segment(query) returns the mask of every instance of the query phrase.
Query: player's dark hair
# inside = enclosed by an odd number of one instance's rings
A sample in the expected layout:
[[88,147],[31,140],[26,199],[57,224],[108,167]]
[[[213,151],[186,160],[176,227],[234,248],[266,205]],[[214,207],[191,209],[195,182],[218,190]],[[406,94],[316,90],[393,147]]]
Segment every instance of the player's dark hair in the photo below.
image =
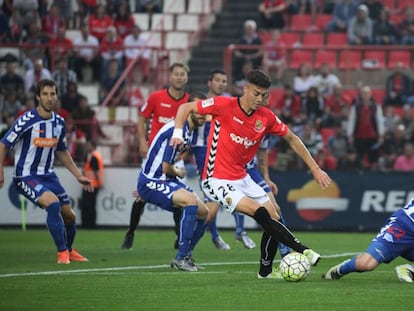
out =
[[218,74],[227,75],[227,74],[224,70],[220,69],[213,69],[209,74],[208,81],[212,81],[215,75]]
[[58,93],[58,89],[57,85],[55,81],[50,79],[42,79],[42,80],[38,82],[36,89],[36,96],[39,96],[40,98],[40,94],[42,90],[45,86],[54,87],[55,87],[56,94],[59,95]]
[[206,99],[207,99],[207,95],[203,92],[199,91],[195,91],[190,94],[189,99],[188,101],[191,102],[196,100],[197,99],[201,100]]
[[181,62],[175,62],[170,66],[169,71],[172,72],[176,67],[183,68],[188,74],[190,71],[189,66]]
[[246,82],[262,88],[269,88],[271,85],[271,79],[269,75],[265,72],[261,70],[251,70],[246,76]]

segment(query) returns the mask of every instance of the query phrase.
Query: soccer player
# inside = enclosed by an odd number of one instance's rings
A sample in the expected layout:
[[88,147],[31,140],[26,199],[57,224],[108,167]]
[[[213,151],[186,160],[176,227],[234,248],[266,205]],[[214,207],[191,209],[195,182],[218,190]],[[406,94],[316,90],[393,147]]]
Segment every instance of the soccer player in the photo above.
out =
[[60,183],[54,171],[53,164],[56,155],[60,161],[88,191],[93,191],[92,180],[84,176],[75,164],[67,148],[66,140],[65,125],[63,118],[54,112],[54,108],[58,99],[57,84],[52,80],[45,79],[38,82],[36,93],[36,97],[39,103],[37,107],[24,113],[19,117],[0,142],[0,188],[4,187],[4,178],[3,161],[7,149],[14,148],[15,154],[15,167],[13,177],[13,182],[18,192],[25,196],[28,200],[39,206],[47,212],[47,226],[57,248],[57,264],[68,264],[72,261],[88,261],[88,259],[77,252],[72,246],[76,234],[75,215],[71,207],[70,198]]
[[[170,75],[169,80],[170,84],[168,88],[163,89],[153,92],[149,97],[141,109],[138,124],[139,148],[141,157],[145,159],[148,151],[148,147],[162,126],[174,118],[179,106],[184,103],[188,102],[189,94],[184,90],[187,83],[189,70],[188,66],[177,61],[170,66]],[[131,249],[133,245],[134,233],[139,223],[142,214],[144,210],[145,202],[137,198],[132,205],[129,227],[122,244],[121,249]],[[177,248],[177,244],[179,232],[179,222],[181,210],[175,208],[174,213],[175,230],[177,237],[174,247]],[[149,131],[147,131],[147,123],[150,122]]]
[[[320,255],[301,243],[279,220],[280,218],[269,198],[262,188],[254,182],[246,172],[245,166],[255,155],[262,139],[267,134],[273,134],[283,137],[307,165],[318,183],[323,189],[329,186],[331,179],[317,164],[298,136],[293,133],[271,110],[263,106],[263,102],[267,96],[271,84],[271,80],[268,74],[260,70],[251,70],[246,77],[246,83],[241,97],[217,97],[185,104],[178,109],[175,128],[170,144],[175,147],[180,146],[183,142],[183,128],[185,120],[190,113],[211,114],[212,118],[207,153],[206,164],[203,174],[202,187],[207,196],[231,213],[237,211],[252,217],[261,225],[264,231],[261,241],[266,241],[276,248],[279,241],[296,251],[304,254],[309,260],[312,265],[316,265],[320,259]],[[272,266],[266,264],[261,260],[258,278],[266,278],[271,276]],[[261,243],[262,249],[265,243]]]
[[[414,261],[414,198],[409,203],[392,214],[373,240],[371,242],[365,252],[343,262],[330,268],[322,277],[326,279],[339,279],[348,274],[354,272],[366,272],[374,270],[380,263],[389,263],[400,256],[412,262]],[[414,283],[414,265],[404,264],[395,268],[399,280],[403,282]]]
[[[204,125],[194,130],[192,149],[200,177],[201,177],[204,169],[207,147],[207,138],[211,123],[207,122]],[[214,97],[223,95],[227,88],[227,76],[226,72],[220,69],[216,69],[210,72],[208,82],[208,92],[207,97]],[[244,228],[244,215],[239,213],[233,213],[236,224],[236,229],[235,236],[236,240],[242,242],[245,247],[252,250],[256,245],[254,241],[249,237]],[[222,238],[219,233],[216,222],[216,217],[208,224],[207,228],[210,232],[212,241],[217,249],[226,250],[230,250],[231,248]],[[206,204],[210,210],[217,210],[217,204],[207,198]]]
[[188,117],[183,130],[184,143],[176,148],[169,145],[174,129],[175,123],[172,121],[163,126],[151,142],[146,158],[143,163],[138,179],[137,192],[142,200],[156,205],[168,211],[172,212],[178,208],[182,210],[180,221],[178,251],[175,258],[171,263],[171,267],[181,270],[194,272],[200,270],[199,266],[195,265],[192,259],[192,251],[197,243],[203,235],[205,230],[205,224],[208,219],[209,212],[207,207],[192,190],[179,179],[185,178],[185,169],[176,166],[191,145],[192,135],[192,130],[196,127],[201,126],[205,121],[205,116],[195,113],[191,113]]

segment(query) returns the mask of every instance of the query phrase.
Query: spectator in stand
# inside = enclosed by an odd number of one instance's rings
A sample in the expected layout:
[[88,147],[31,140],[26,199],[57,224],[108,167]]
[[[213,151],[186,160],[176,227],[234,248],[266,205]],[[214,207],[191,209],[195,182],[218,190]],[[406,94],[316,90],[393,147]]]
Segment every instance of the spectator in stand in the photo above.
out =
[[[5,153],[3,162],[3,166],[10,166],[14,164],[14,151],[10,149],[7,149]],[[8,131],[13,125],[16,120],[17,119],[13,116],[8,116],[5,123],[6,123],[6,127],[1,130],[0,133],[0,139],[2,139]]]
[[22,106],[21,102],[18,98],[15,90],[8,90],[8,91],[5,96],[4,100],[0,105],[1,109],[0,110],[0,114],[3,121],[3,122],[7,122],[6,121],[9,116],[16,118],[16,117]]
[[65,23],[65,28],[69,28],[71,23],[73,20],[74,16],[73,9],[73,5],[71,0],[54,0],[52,4],[57,6],[59,11],[59,15],[64,19]]
[[317,154],[315,156],[315,160],[318,164],[323,170],[336,170],[337,166],[337,161],[335,157],[331,154],[328,148],[324,147],[320,149],[319,149]]
[[350,145],[349,146],[344,160],[342,163],[338,163],[337,169],[341,171],[352,171],[361,172],[364,170],[364,166],[363,161],[359,155],[358,154],[354,146]]
[[378,19],[374,21],[373,36],[373,43],[379,45],[391,45],[397,43],[397,34],[394,25],[390,21],[390,14],[388,9],[386,7],[381,11]]
[[150,13],[148,14],[157,13],[162,13],[162,0],[135,0],[135,12],[140,13]]
[[273,81],[277,84],[281,83],[284,74],[287,67],[286,58],[286,46],[284,42],[280,40],[280,30],[274,29],[271,33],[271,40],[265,43],[264,50],[263,58],[263,62],[262,66],[264,71],[268,73],[274,72],[274,77]]
[[26,29],[28,25],[34,22],[39,24],[40,20],[38,13],[38,0],[13,0],[12,4],[13,20],[19,27],[21,29]]
[[95,112],[89,105],[87,97],[82,96],[79,105],[72,113],[72,118],[76,125],[78,129],[84,132],[86,136],[86,140],[91,141],[97,141],[101,138],[106,139],[107,135],[103,131],[96,117]]
[[404,73],[405,68],[402,62],[397,61],[395,65],[394,71],[387,77],[386,82],[386,92],[384,104],[387,106],[401,107],[405,104],[407,100],[410,95],[411,87],[411,81],[408,75]]
[[26,71],[24,79],[25,87],[24,91],[25,91],[26,96],[30,91],[34,91],[36,87],[38,82],[44,79],[52,79],[52,75],[48,68],[44,68],[42,59],[41,58],[37,58],[32,62],[34,63],[33,68]]
[[0,42],[8,42],[12,41],[11,31],[9,18],[3,11],[0,6]]
[[59,99],[56,103],[56,105],[53,110],[54,110],[54,112],[58,114],[65,120],[69,118],[70,116],[70,114],[66,109],[62,108],[62,105],[60,100]]
[[59,9],[57,5],[54,4],[50,6],[50,7],[47,14],[42,19],[42,32],[51,38],[57,36],[58,30],[60,28],[65,26],[65,24],[64,20],[60,14],[59,13]]
[[302,98],[302,107],[306,114],[307,120],[313,122],[316,126],[320,127],[322,120],[323,113],[324,109],[324,101],[319,94],[317,86],[313,86],[308,89],[305,97]]
[[252,70],[253,70],[253,66],[252,62],[248,61],[245,61],[241,66],[241,72],[242,74],[238,77],[234,77],[233,82],[232,90],[231,92],[233,96],[241,96],[243,93],[243,88],[246,82],[245,78],[248,72]]
[[72,61],[73,44],[72,40],[66,37],[66,28],[63,26],[58,29],[57,35],[50,40],[50,52],[52,64],[57,60],[61,59],[66,58],[71,65]]
[[405,8],[404,13],[404,19],[398,24],[396,28],[398,35],[400,38],[400,43],[404,45],[413,45],[414,43],[414,11],[413,6],[410,5]]
[[318,88],[319,94],[320,97],[325,100],[330,96],[333,95],[334,89],[335,86],[340,87],[342,86],[341,82],[338,76],[333,73],[332,73],[330,65],[326,63],[322,63],[320,69],[320,73],[314,77],[314,85]]
[[48,44],[50,40],[46,35],[42,33],[39,27],[35,21],[28,26],[27,34],[22,39],[24,45],[23,49],[24,55],[23,64],[26,70],[33,69],[33,59],[41,58],[46,68],[48,65],[49,61],[48,57],[46,53],[46,44]]
[[352,98],[348,95],[346,95],[343,91],[343,87],[340,85],[334,85],[333,87],[333,91],[332,95],[328,96],[325,101],[325,107],[329,107],[330,111],[331,114],[336,122],[341,121],[342,109],[344,106],[348,106],[352,103]]
[[393,131],[386,132],[384,136],[384,142],[382,148],[381,156],[379,160],[379,164],[380,170],[385,172],[392,171],[394,167],[395,162],[398,156],[402,154],[404,149],[404,145],[410,141],[406,139],[405,134],[405,128],[403,124],[399,124]]
[[261,47],[262,43],[260,38],[257,33],[257,26],[255,20],[246,20],[244,23],[244,31],[243,35],[240,39],[237,44],[242,45],[248,47],[258,47],[256,48],[242,48],[234,50],[234,55],[233,76],[236,81],[245,77],[241,69],[244,63],[247,61],[251,62],[253,66],[253,69],[257,69],[261,66],[262,62],[263,51]]
[[[102,80],[100,84],[99,91],[100,105],[102,103],[118,81],[120,77],[120,75],[118,67],[118,63],[115,59],[111,59],[108,65],[108,69]],[[125,80],[124,80],[115,92],[111,97],[108,103],[108,106],[123,106],[128,105],[128,101],[126,95],[127,90],[127,86]]]
[[152,51],[151,49],[147,47],[149,38],[146,34],[142,33],[138,25],[133,25],[131,29],[131,33],[125,37],[124,42],[126,62],[127,67],[131,62],[136,60],[135,66],[131,69],[129,79],[134,82],[134,74],[135,68],[139,66],[142,74],[142,82],[144,83],[148,81],[150,74],[151,57]]
[[272,30],[276,29],[281,30],[285,27],[285,22],[284,13],[287,8],[287,1],[281,0],[262,0],[258,8],[260,16],[260,21],[259,26],[264,30]]
[[62,59],[58,59],[55,65],[55,70],[52,75],[52,76],[56,83],[58,88],[59,94],[65,94],[67,90],[69,81],[70,82],[77,83],[77,79],[76,74],[73,70],[69,69],[68,68],[68,60],[65,58],[60,58]]
[[118,61],[118,70],[120,74],[124,70],[123,61],[124,56],[123,41],[118,37],[115,26],[111,26],[107,28],[104,38],[101,41],[100,47],[101,47],[100,53],[102,58],[102,66],[103,76],[107,75],[107,69],[109,61],[114,60]]
[[290,84],[284,84],[284,92],[283,96],[276,104],[273,110],[274,112],[284,123],[291,124],[294,122],[294,119],[300,116],[301,106],[301,101],[299,97],[295,94]]
[[402,109],[402,113],[401,117],[400,122],[404,127],[404,138],[410,141],[414,141],[414,123],[413,112],[412,108],[409,104],[405,104]]
[[38,0],[38,14],[40,19],[43,20],[43,16],[44,18],[49,12],[49,0]]
[[342,167],[346,163],[346,159],[349,148],[349,144],[348,139],[344,130],[341,123],[335,123],[333,129],[334,127],[334,135],[329,138],[327,142],[327,147],[330,153],[335,159],[338,167]]
[[364,86],[361,90],[361,98],[351,107],[348,122],[347,135],[350,143],[354,145],[359,156],[363,159],[366,155],[368,162],[367,164],[371,170],[378,170],[378,164],[379,153],[384,137],[384,121],[382,107],[375,102],[372,97],[372,92],[370,86]]
[[63,92],[61,94],[61,100],[62,108],[66,109],[69,113],[71,113],[78,108],[81,100],[84,96],[78,92],[77,82],[69,81],[67,84],[67,89]]
[[97,3],[98,5],[98,1],[96,0],[78,0],[79,5],[79,9],[80,23],[82,24],[86,22],[88,17],[93,14],[95,14]]
[[298,0],[299,6],[299,10],[298,14],[311,14],[313,21],[315,20],[316,16],[320,10],[319,4],[319,0]]
[[335,5],[337,1],[338,0],[324,0],[323,3],[322,10],[322,14],[332,15],[334,10]]
[[75,48],[74,51],[73,61],[74,65],[74,70],[76,73],[79,80],[83,82],[84,78],[83,74],[83,70],[85,66],[91,66],[93,75],[93,80],[97,82],[100,78],[101,68],[101,61],[99,53],[99,40],[89,32],[89,26],[86,22],[81,25],[81,36],[74,39],[73,43]]
[[332,20],[328,23],[327,28],[327,32],[347,32],[348,26],[352,18],[356,15],[359,1],[355,0],[338,0],[335,4],[332,15],[333,15]]
[[34,95],[32,96],[27,96],[24,101],[24,105],[21,108],[17,114],[16,118],[21,116],[22,115],[26,112],[31,110],[35,108],[36,104],[35,105],[35,100]]
[[86,140],[86,136],[84,132],[78,129],[71,116],[69,116],[66,120],[65,118],[66,132],[67,146],[68,150],[71,154],[73,159],[74,159],[75,163],[80,163],[84,161],[86,154],[86,146],[85,148]]
[[16,63],[14,62],[8,62],[6,65],[6,71],[0,78],[0,91],[3,96],[7,94],[9,90],[13,90],[16,92],[17,96],[20,100],[23,100],[24,96],[24,81],[22,77],[18,74],[17,74],[15,69],[16,67]]
[[135,22],[133,17],[130,12],[130,10],[126,2],[121,2],[117,8],[116,11],[114,18],[114,25],[120,38],[123,39],[128,35],[129,35],[132,27],[134,26]]
[[408,142],[404,144],[404,149],[403,154],[399,155],[396,159],[394,166],[394,170],[396,171],[413,172],[414,170],[414,147],[413,143],[409,142]]
[[393,106],[384,106],[383,110],[384,112],[384,123],[385,133],[390,132],[394,132],[394,131],[399,125],[401,120],[400,116],[396,114]]
[[358,5],[357,15],[351,19],[347,31],[349,44],[354,45],[367,45],[372,43],[373,39],[373,22],[369,16],[369,11],[366,5]]
[[302,63],[298,69],[297,73],[294,78],[293,83],[294,92],[302,98],[305,97],[310,87],[315,86],[315,76],[312,74],[310,65],[306,63]]
[[[322,137],[318,131],[317,132],[316,125],[312,122],[307,122],[304,127],[304,130],[302,135],[301,136],[303,142],[311,154],[312,156],[316,156],[318,154],[319,150],[324,148],[323,143]],[[303,162],[301,166],[303,167]]]
[[110,16],[106,14],[106,9],[104,5],[100,4],[96,6],[96,10],[95,14],[90,15],[88,20],[90,33],[100,41],[102,41],[106,33],[107,28],[113,25],[113,21],[111,17]]
[[369,16],[374,23],[380,19],[381,12],[382,12],[385,7],[384,4],[377,0],[366,0],[361,2],[362,5],[363,3],[366,7],[367,6],[369,12]]

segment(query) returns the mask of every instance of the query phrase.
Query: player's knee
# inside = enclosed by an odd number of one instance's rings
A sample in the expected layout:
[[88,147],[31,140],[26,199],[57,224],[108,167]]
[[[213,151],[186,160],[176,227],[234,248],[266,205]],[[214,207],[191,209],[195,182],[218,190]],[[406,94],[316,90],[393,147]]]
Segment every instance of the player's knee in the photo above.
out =
[[76,220],[76,215],[72,208],[68,205],[63,205],[61,209],[61,214],[65,224],[73,224]]
[[367,253],[365,253],[358,256],[356,262],[356,267],[358,271],[371,271],[375,269],[378,265],[378,263],[376,259],[369,254]]
[[42,208],[46,208],[52,204],[56,202],[59,202],[59,200],[55,194],[49,191],[46,191],[40,196],[37,202],[40,207]]

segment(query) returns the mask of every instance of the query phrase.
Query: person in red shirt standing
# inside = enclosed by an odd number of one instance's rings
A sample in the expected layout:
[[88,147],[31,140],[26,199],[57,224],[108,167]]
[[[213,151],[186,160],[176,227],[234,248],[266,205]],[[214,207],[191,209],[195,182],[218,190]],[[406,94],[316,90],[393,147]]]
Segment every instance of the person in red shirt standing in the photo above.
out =
[[[148,147],[154,138],[163,125],[174,119],[179,106],[188,102],[190,95],[184,90],[188,80],[189,67],[183,63],[177,62],[170,65],[170,70],[169,87],[164,89],[153,92],[141,109],[138,123],[139,151],[142,158],[147,157]],[[137,198],[133,204],[131,214],[129,227],[121,247],[123,249],[131,249],[133,243],[134,233],[144,209],[145,202]],[[179,248],[177,244],[179,232],[179,220],[181,216],[181,209],[175,209],[174,216],[175,226],[175,230],[177,237],[175,244],[175,248]],[[146,125],[149,120],[151,120],[148,133]]]
[[46,34],[51,38],[57,35],[59,27],[64,27],[64,19],[59,15],[59,11],[57,6],[52,4],[49,10],[49,13],[42,18],[42,32]]
[[[253,70],[247,74],[243,97],[226,97],[220,96],[199,101],[189,102],[179,107],[175,120],[175,127],[170,144],[178,149],[183,142],[183,127],[186,119],[190,113],[208,114],[212,115],[211,129],[208,140],[206,161],[202,179],[202,187],[205,194],[212,200],[231,213],[236,211],[252,217],[261,225],[264,231],[262,235],[260,268],[258,278],[276,278],[272,272],[272,263],[279,241],[296,251],[304,254],[309,260],[312,265],[316,265],[320,259],[320,255],[301,243],[280,221],[280,217],[265,191],[246,173],[245,165],[252,160],[258,149],[263,138],[267,133],[279,136],[286,140],[292,148],[306,164],[312,173],[316,181],[323,189],[328,187],[331,181],[328,175],[317,164],[298,136],[291,131],[271,110],[263,106],[263,102],[267,99],[271,82],[269,75],[262,70]],[[266,261],[263,254],[273,253],[273,257]]]
[[131,30],[135,23],[134,19],[130,12],[126,3],[121,3],[118,7],[114,19],[114,25],[120,38],[123,39],[129,34],[130,34]]
[[96,13],[90,15],[88,21],[89,25],[90,33],[94,36],[100,41],[104,38],[106,31],[109,26],[113,25],[113,21],[111,17],[106,14],[104,5],[101,4],[96,6]]
[[72,40],[66,37],[66,30],[64,26],[63,26],[58,29],[57,34],[57,35],[53,37],[50,41],[50,48],[52,64],[61,59],[68,59],[69,63],[73,62],[72,61],[71,59],[73,48],[73,44]]

